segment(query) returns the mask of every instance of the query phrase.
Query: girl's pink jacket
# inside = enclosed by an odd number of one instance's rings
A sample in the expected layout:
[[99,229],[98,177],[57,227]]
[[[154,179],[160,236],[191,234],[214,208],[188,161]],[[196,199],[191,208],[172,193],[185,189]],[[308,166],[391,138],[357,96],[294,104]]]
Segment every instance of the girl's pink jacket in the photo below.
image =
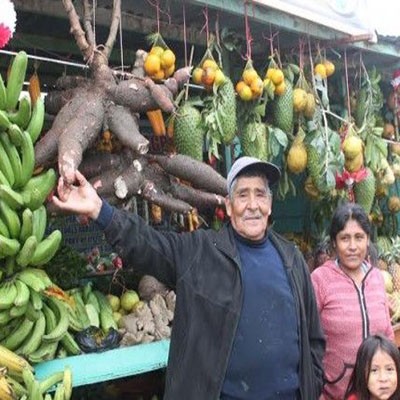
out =
[[357,287],[353,280],[342,271],[334,260],[329,260],[313,271],[311,275],[314,288],[322,326],[326,340],[326,351],[323,361],[326,382],[320,400],[330,399],[339,400],[343,399],[355,362],[357,350],[363,339],[372,334],[381,333],[394,340],[394,334],[390,318],[388,300],[385,291],[383,277],[380,271],[376,268],[366,265],[367,271],[360,287]]

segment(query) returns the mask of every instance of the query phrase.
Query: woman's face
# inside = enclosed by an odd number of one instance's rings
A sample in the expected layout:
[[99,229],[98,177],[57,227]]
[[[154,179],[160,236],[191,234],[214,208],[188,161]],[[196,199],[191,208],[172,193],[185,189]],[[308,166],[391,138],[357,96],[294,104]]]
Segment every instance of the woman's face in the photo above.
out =
[[389,354],[379,349],[372,358],[370,372],[368,378],[368,389],[371,395],[371,400],[388,400],[393,394],[397,387],[397,375],[396,366],[393,360]]
[[369,237],[356,220],[349,220],[342,231],[338,232],[335,241],[335,250],[341,266],[342,268],[354,271],[360,267],[367,255],[368,249]]

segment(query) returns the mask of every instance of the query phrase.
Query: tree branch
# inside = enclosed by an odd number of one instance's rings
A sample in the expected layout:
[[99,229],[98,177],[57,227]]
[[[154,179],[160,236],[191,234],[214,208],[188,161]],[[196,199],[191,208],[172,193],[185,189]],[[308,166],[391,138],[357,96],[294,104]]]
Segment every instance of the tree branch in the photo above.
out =
[[121,20],[121,0],[113,0],[113,6],[112,19],[110,28],[109,35],[105,44],[104,48],[103,53],[106,57],[108,59],[111,53],[112,49],[114,45],[118,30],[119,24]]
[[83,0],[84,14],[84,28],[86,33],[86,37],[89,44],[94,47],[96,46],[96,39],[94,33],[94,29],[92,26],[92,20],[93,10],[88,0]]
[[72,5],[72,0],[62,0],[63,4],[68,16],[70,23],[71,27],[71,31],[80,50],[85,60],[88,60],[91,56],[93,52],[93,47],[88,42],[86,38],[85,33],[82,28],[79,19],[79,17],[73,4]]

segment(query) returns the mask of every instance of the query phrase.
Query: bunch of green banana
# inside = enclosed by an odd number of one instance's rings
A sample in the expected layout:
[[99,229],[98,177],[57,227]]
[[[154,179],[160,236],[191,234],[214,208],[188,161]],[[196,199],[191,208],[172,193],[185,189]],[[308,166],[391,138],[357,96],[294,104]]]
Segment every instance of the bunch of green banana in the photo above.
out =
[[43,205],[56,183],[56,172],[52,169],[44,171],[38,175],[33,176],[35,164],[34,149],[34,144],[41,132],[44,120],[44,103],[40,97],[32,108],[28,97],[20,98],[27,67],[27,54],[21,50],[15,57],[11,65],[7,85],[0,78],[0,286],[2,280],[27,267],[37,267],[45,264],[54,256],[62,240],[61,231],[54,231],[48,236],[44,238],[47,222],[46,209]]
[[[0,367],[0,400],[7,400],[70,400],[72,396],[72,372],[69,367],[65,367],[63,371],[53,373],[44,379],[39,381],[35,376],[29,364],[29,367],[24,368],[18,376],[13,375],[6,367]],[[0,349],[0,366],[2,359],[2,349]],[[13,357],[18,358],[14,353],[9,358]],[[55,394],[50,394],[51,390]]]

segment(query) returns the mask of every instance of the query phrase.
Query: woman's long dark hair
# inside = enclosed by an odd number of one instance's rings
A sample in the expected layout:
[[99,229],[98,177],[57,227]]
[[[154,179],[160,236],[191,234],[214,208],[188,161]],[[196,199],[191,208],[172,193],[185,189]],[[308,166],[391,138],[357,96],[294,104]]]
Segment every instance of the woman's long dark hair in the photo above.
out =
[[357,353],[356,363],[350,379],[348,387],[345,396],[345,400],[349,398],[350,395],[355,394],[359,400],[370,400],[370,394],[368,388],[368,378],[370,373],[372,358],[379,349],[388,354],[393,360],[396,366],[397,380],[397,385],[395,393],[391,396],[389,400],[400,400],[400,355],[399,350],[393,342],[384,336],[379,334],[367,337],[360,346]]

